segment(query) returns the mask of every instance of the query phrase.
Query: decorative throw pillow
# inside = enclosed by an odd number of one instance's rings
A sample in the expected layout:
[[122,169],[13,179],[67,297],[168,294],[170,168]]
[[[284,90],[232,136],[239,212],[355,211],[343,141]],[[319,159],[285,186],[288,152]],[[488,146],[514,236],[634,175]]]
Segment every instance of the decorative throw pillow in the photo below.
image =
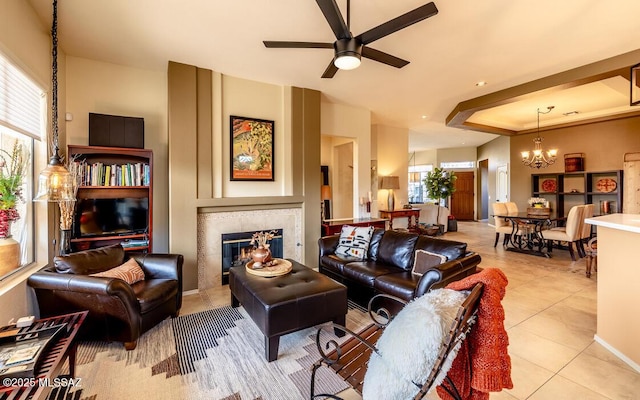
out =
[[[411,399],[416,395],[419,389],[413,382],[420,384],[425,382],[437,359],[440,347],[450,328],[451,324],[468,293],[446,289],[435,289],[411,302],[401,310],[385,329],[376,345],[380,355],[373,353],[370,358],[363,385],[363,399],[389,400],[396,399]],[[458,348],[454,348],[449,353],[441,372],[432,388],[438,386],[444,378],[457,354]]]
[[447,261],[447,257],[443,255],[419,249],[415,253],[415,258],[412,273],[413,274],[421,276],[430,269]]
[[346,225],[342,227],[342,228],[338,246],[335,252],[336,255],[343,258],[352,259],[363,260],[366,256],[374,229],[374,226],[366,227],[357,227]]
[[89,276],[101,277],[114,278],[118,278],[125,281],[130,285],[145,279],[144,272],[139,265],[135,260],[136,259],[131,258],[121,265],[108,270],[103,272],[92,274]]

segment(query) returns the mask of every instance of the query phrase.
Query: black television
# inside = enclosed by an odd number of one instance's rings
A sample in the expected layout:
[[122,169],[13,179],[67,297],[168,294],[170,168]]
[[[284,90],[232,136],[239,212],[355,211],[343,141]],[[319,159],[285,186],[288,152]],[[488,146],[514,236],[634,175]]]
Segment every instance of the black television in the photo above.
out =
[[78,199],[76,207],[76,215],[74,227],[74,237],[108,236],[146,233],[148,229],[149,207],[148,198],[102,198],[100,199]]

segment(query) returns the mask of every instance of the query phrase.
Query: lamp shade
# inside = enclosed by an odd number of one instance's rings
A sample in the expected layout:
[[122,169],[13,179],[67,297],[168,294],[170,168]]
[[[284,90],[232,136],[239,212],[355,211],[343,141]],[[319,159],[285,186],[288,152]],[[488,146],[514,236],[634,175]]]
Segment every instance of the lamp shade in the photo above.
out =
[[398,189],[400,188],[399,177],[397,176],[385,176],[381,177],[380,185],[380,189]]
[[420,182],[420,177],[421,177],[419,172],[410,172],[409,175],[409,181],[413,183]]
[[332,193],[331,192],[331,187],[328,185],[322,185],[321,190],[321,200],[330,200],[331,198]]
[[38,191],[33,201],[61,202],[60,201],[75,201],[74,184],[73,177],[55,155],[47,166],[40,174],[38,184]]

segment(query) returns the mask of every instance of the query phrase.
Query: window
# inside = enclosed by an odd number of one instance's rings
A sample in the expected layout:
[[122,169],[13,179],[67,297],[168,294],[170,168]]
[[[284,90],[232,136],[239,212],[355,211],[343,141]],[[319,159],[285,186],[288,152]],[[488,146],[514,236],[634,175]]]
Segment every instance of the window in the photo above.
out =
[[426,194],[426,189],[423,183],[426,176],[428,172],[432,171],[433,167],[432,165],[420,165],[416,166],[409,166],[409,174],[408,195],[409,203],[423,203],[429,201],[429,200]]
[[468,169],[475,168],[475,162],[473,161],[462,161],[460,162],[441,162],[440,167],[440,168],[445,169]]
[[[9,231],[13,239],[18,242],[20,251],[19,258],[19,268],[34,262],[34,216],[32,200],[34,140],[39,139],[43,136],[46,107],[44,90],[0,53],[0,148],[2,156],[0,163],[2,183],[7,183],[6,179],[10,179],[10,164],[15,147],[20,147],[23,152],[25,163],[24,176],[18,190],[13,191],[19,195],[14,207],[19,217],[11,222]],[[0,259],[0,280],[18,270],[3,268]],[[12,207],[10,202],[4,202],[0,198],[0,205],[5,208]]]

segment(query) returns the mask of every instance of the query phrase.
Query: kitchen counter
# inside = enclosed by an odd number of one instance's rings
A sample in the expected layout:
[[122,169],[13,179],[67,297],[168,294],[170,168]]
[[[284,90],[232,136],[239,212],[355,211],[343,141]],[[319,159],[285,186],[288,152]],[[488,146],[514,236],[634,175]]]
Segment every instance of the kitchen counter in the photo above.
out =
[[610,214],[602,216],[589,218],[585,220],[586,222],[594,225],[631,232],[636,233],[640,233],[640,214]]
[[640,214],[612,214],[591,218],[586,218],[586,222],[597,226],[598,247],[597,262],[598,269],[597,276],[597,326],[595,340],[640,373],[640,348],[636,339],[640,336],[640,300],[638,289],[640,285],[640,266],[637,261],[640,254]]

